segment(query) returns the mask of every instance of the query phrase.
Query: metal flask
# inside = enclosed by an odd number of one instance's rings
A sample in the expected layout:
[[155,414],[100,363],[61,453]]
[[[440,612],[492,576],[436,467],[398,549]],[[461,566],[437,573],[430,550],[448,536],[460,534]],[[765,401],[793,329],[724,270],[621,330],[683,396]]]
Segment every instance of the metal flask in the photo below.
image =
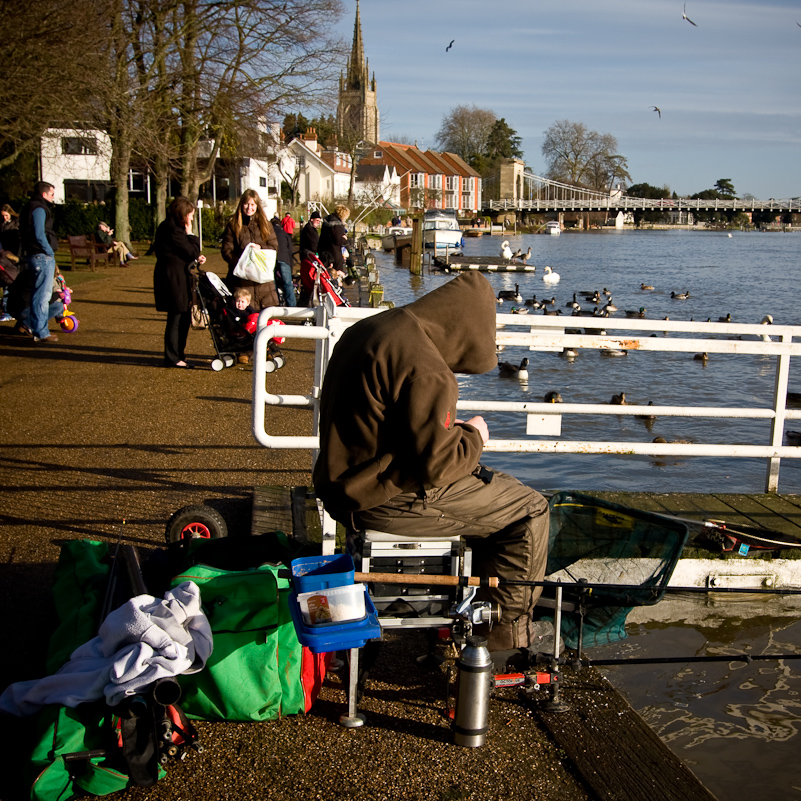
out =
[[458,681],[455,716],[453,726],[455,744],[466,747],[480,747],[485,743],[488,726],[489,700],[493,677],[493,664],[483,636],[471,636],[466,638],[466,644],[457,661]]

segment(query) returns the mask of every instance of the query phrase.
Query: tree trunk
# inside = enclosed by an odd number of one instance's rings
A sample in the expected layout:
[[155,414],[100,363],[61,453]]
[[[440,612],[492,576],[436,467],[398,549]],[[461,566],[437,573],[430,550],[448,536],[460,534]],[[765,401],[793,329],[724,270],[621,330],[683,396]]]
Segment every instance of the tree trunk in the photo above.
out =
[[112,179],[115,189],[115,205],[116,209],[114,225],[115,229],[115,240],[130,243],[129,205],[128,180],[132,149],[130,138],[123,132],[118,132],[117,136],[112,138],[113,146],[113,151],[111,163]]
[[166,218],[167,201],[169,185],[169,162],[166,156],[162,154],[158,156],[154,164],[155,180],[155,216],[154,223],[156,227]]

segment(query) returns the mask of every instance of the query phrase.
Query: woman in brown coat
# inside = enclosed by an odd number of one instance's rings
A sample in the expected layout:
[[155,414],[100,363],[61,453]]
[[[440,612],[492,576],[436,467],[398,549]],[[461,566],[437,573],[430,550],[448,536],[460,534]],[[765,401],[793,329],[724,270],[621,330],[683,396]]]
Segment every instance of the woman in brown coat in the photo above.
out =
[[250,289],[254,307],[259,309],[280,305],[273,279],[260,284],[233,276],[233,271],[244,249],[250,244],[277,251],[278,243],[274,229],[264,213],[258,193],[254,190],[248,189],[242,195],[235,211],[227,226],[223,236],[221,254],[229,266],[225,282],[231,289],[242,286]]
[[196,260],[203,265],[206,256],[201,255],[199,239],[192,234],[192,224],[195,212],[194,204],[186,198],[178,196],[170,205],[166,218],[159,226],[156,233],[154,247],[156,255],[156,264],[154,270],[154,294],[157,311],[168,312],[164,338],[164,367],[190,368],[194,366],[185,362],[185,347],[191,319],[192,281],[188,266]]

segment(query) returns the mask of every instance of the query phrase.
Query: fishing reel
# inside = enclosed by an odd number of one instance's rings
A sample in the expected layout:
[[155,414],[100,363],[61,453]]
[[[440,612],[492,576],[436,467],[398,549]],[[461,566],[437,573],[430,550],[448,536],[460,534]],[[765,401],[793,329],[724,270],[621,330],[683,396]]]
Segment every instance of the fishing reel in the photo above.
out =
[[449,614],[454,620],[453,629],[454,639],[462,640],[472,635],[474,626],[486,625],[489,632],[493,625],[500,622],[502,615],[501,607],[495,603],[487,601],[476,601],[475,596],[477,591],[477,587],[466,587],[461,600],[452,605]]

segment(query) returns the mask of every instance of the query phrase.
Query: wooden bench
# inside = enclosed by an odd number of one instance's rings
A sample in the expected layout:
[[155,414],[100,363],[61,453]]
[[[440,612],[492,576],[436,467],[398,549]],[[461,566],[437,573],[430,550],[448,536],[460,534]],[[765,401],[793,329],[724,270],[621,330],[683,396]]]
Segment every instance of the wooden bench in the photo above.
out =
[[88,263],[92,271],[96,271],[98,264],[109,267],[109,255],[107,247],[101,244],[97,244],[94,240],[84,235],[79,235],[75,236],[67,236],[68,240],[72,271],[77,269],[76,260],[83,260]]

